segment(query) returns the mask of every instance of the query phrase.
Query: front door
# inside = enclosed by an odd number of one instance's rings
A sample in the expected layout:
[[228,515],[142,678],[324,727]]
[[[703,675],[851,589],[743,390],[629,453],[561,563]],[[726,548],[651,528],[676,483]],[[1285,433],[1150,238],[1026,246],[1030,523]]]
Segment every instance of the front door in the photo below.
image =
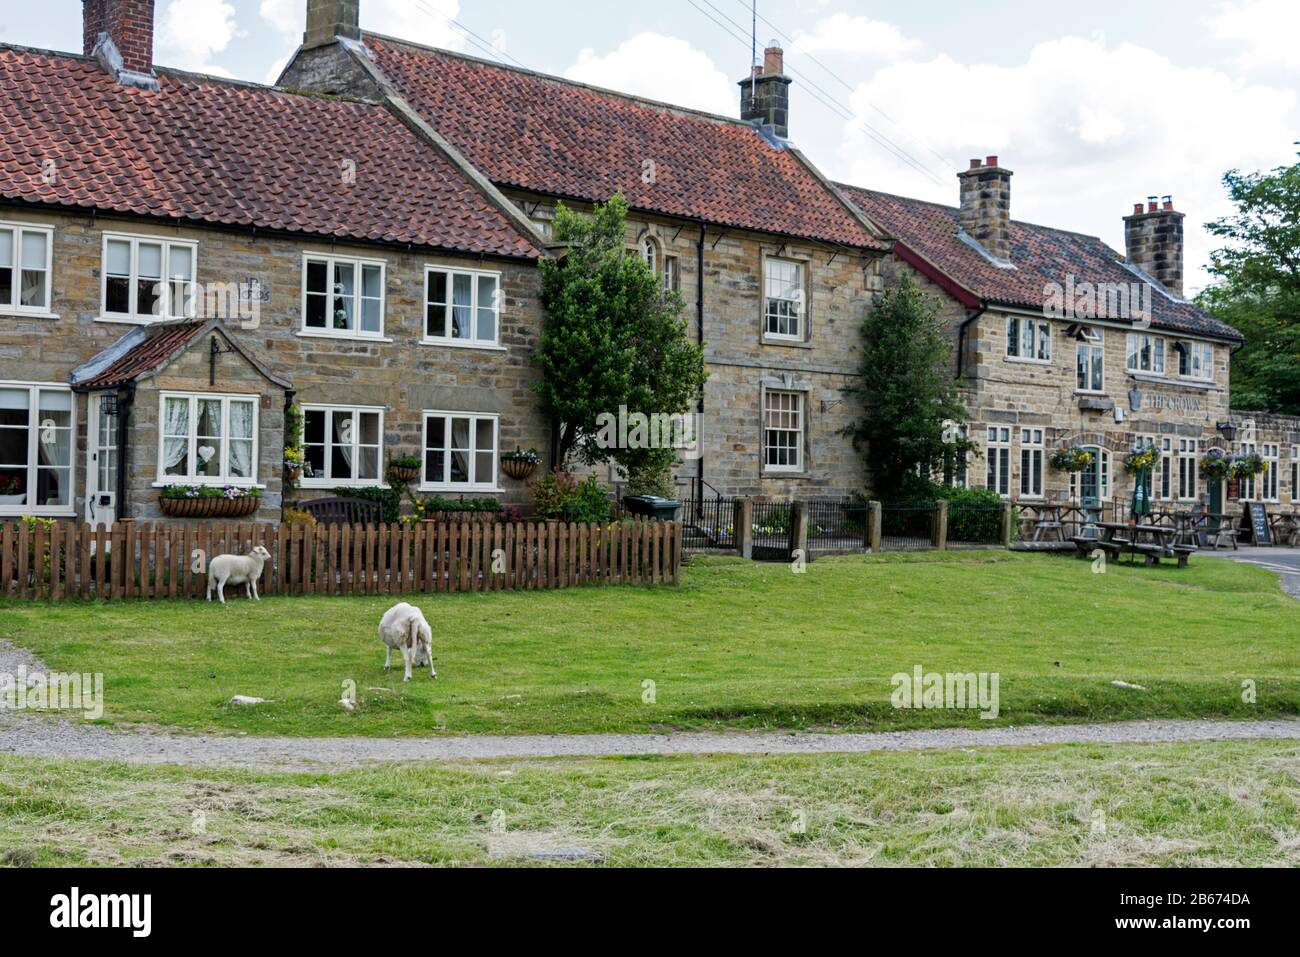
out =
[[117,515],[118,419],[116,411],[110,411],[111,399],[107,400],[99,394],[89,396],[86,520],[92,527],[111,527]]

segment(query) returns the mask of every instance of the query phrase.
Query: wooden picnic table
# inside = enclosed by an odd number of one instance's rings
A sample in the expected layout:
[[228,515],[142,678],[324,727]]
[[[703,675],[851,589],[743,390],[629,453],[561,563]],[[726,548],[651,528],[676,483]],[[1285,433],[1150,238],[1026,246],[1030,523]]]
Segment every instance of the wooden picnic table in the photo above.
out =
[[1034,524],[1033,538],[1034,542],[1042,541],[1045,534],[1054,533],[1058,542],[1065,542],[1062,515],[1063,506],[1055,503],[1045,503],[1037,506],[1038,517]]
[[1134,525],[1112,522],[1096,522],[1096,527],[1101,531],[1101,538],[1091,539],[1084,536],[1076,537],[1074,541],[1080,553],[1085,556],[1095,547],[1118,559],[1123,554],[1142,555],[1148,565],[1157,565],[1162,558],[1177,559],[1179,567],[1186,567],[1191,555],[1197,547],[1178,543],[1179,528],[1175,526],[1152,524]]
[[1270,522],[1274,540],[1276,544],[1288,547],[1294,547],[1300,543],[1300,513],[1294,512],[1290,513],[1277,513],[1270,516]]

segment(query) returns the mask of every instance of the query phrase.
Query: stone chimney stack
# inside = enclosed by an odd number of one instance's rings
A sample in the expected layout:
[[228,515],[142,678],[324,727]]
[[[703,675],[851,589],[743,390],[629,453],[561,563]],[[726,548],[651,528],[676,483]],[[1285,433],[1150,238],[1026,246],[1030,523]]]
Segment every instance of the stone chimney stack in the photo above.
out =
[[784,74],[783,51],[776,40],[771,40],[764,52],[764,62],[762,66],[754,66],[752,75],[739,82],[741,90],[741,118],[750,122],[757,121],[771,128],[778,137],[785,139],[789,137],[789,90],[792,80]]
[[359,0],[307,0],[306,28],[302,45],[304,50],[332,44],[338,36],[359,41],[361,34],[359,23]]
[[1152,195],[1145,204],[1135,204],[1133,215],[1124,217],[1125,227],[1126,251],[1129,264],[1140,269],[1178,297],[1183,297],[1184,257],[1184,214],[1175,211],[1172,196],[1164,196],[1162,200]]
[[95,56],[122,79],[127,80],[123,73],[136,77],[153,77],[153,64],[154,0],[83,0],[83,51],[86,56]]
[[983,163],[978,159],[971,159],[969,169],[958,174],[960,185],[960,224],[962,231],[976,241],[993,257],[1002,260],[1011,260],[1010,223],[1010,188],[1012,172],[1000,166],[998,156],[989,156]]

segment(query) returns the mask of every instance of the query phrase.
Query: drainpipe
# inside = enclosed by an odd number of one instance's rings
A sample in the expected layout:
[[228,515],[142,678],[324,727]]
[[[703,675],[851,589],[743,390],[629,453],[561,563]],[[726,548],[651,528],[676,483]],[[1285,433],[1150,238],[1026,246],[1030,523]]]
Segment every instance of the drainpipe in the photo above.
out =
[[[707,226],[701,222],[697,247],[697,343],[703,348],[705,341],[704,327],[705,323],[705,247]],[[702,453],[697,461],[698,480],[701,497],[705,473],[705,460]],[[703,430],[703,417],[705,410],[704,390],[702,387],[699,398],[697,408],[700,418],[701,433]]]
[[129,470],[129,450],[128,439],[129,419],[136,392],[136,386],[133,381],[126,384],[124,393],[119,393],[118,398],[117,423],[117,453],[118,457],[116,483],[116,519],[126,518],[126,503],[127,477]]
[[957,349],[957,362],[956,379],[961,380],[964,374],[964,346],[967,330],[970,326],[987,312],[988,304],[984,304],[972,312],[962,324],[959,329]]
[[296,397],[296,391],[292,390],[285,390],[284,421],[281,462],[282,466],[281,517],[281,523],[284,524],[287,495],[287,488],[283,477],[284,473],[283,462],[283,450],[288,446],[290,439],[288,430],[290,417],[290,412]]

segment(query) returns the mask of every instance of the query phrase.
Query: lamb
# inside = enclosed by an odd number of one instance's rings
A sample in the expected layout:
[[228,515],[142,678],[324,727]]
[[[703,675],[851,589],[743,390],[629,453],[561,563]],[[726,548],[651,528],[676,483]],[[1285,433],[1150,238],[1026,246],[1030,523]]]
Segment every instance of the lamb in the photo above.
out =
[[401,647],[405,669],[404,682],[412,681],[412,663],[421,668],[427,659],[431,677],[436,680],[437,674],[433,665],[431,645],[432,638],[431,629],[424,616],[418,608],[404,602],[396,605],[385,613],[379,625],[379,636],[388,649],[384,667],[386,671],[390,669],[393,648]]
[[263,545],[257,545],[248,556],[222,555],[212,559],[208,566],[207,587],[207,599],[210,603],[215,586],[219,601],[225,605],[224,589],[227,584],[236,585],[245,584],[246,593],[250,600],[260,600],[257,590],[257,583],[261,576],[265,562],[272,558],[269,552]]

